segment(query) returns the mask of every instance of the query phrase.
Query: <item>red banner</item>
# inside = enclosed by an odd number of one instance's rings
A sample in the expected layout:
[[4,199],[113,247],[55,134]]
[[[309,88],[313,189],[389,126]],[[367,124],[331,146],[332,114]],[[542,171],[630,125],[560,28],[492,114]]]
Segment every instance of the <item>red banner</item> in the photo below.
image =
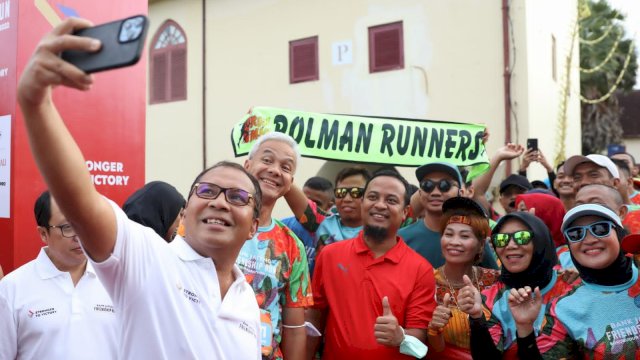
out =
[[[9,199],[3,198],[0,185],[0,217],[2,216],[2,204],[6,201],[10,209],[8,218],[0,218],[0,264],[6,272],[11,270],[34,258],[42,245],[37,233],[33,210],[35,200],[46,188],[31,155],[21,113],[16,103],[15,95],[17,80],[40,39],[65,17],[74,16],[86,18],[97,24],[147,12],[147,0],[120,0],[98,1],[72,0],[0,0],[0,39],[3,49],[0,53],[0,121],[5,114],[11,116],[11,123]],[[136,66],[95,74],[95,83],[91,91],[85,93],[60,87],[54,91],[54,99],[58,109],[83,152],[97,190],[120,204],[136,189],[144,185],[145,149],[146,72],[146,48],[145,55]],[[8,76],[1,76],[5,68]],[[0,167],[2,153],[0,148]]]

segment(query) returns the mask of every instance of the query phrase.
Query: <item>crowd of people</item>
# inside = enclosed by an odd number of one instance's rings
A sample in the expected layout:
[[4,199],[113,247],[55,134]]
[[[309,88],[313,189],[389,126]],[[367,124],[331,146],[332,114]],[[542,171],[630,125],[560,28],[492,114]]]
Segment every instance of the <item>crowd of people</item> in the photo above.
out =
[[[418,166],[410,182],[393,169],[385,168],[371,173],[354,163],[343,168],[334,179],[309,178],[301,189],[292,182],[302,160],[296,141],[277,131],[258,138],[243,165],[222,160],[196,176],[185,199],[173,186],[156,180],[132,194],[122,208],[96,191],[81,152],[52,101],[52,88],[58,84],[88,91],[93,79],[57,56],[63,50],[96,51],[101,45],[93,40],[68,35],[90,24],[80,19],[67,19],[43,39],[23,71],[17,93],[34,158],[48,188],[35,200],[34,211],[39,236],[45,245],[35,259],[6,275],[0,282],[0,359],[319,359],[640,359],[640,282],[638,278],[640,195],[633,180],[639,172],[632,154],[572,156],[554,168],[540,151],[508,143],[491,156],[489,172],[470,180],[467,171],[443,160]],[[496,207],[485,195],[502,162],[521,158],[520,170],[501,181]],[[526,169],[536,162],[544,167],[549,178],[530,182]],[[293,215],[283,219],[274,218],[273,209],[278,201],[287,203]]]

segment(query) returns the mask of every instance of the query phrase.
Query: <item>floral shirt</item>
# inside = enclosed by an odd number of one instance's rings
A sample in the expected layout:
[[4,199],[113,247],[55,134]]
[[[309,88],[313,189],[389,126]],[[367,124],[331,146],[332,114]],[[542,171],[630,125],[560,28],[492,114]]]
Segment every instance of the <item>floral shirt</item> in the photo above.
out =
[[619,359],[623,360],[640,359],[640,282],[638,276],[638,269],[634,264],[632,278],[625,284],[610,286],[604,286],[582,282],[571,291],[553,301],[550,313],[556,317],[560,326],[569,334],[570,338],[575,340],[584,359]]
[[[548,310],[549,305],[552,301],[569,292],[575,283],[569,284],[558,277],[555,271],[549,284],[540,290],[543,297],[541,310],[533,324],[536,342],[543,359],[554,359],[571,358],[575,353],[574,343]],[[482,292],[484,311],[487,319],[489,331],[498,350],[503,351],[503,359],[517,359],[516,325],[508,305],[508,294],[510,290],[503,282],[497,282],[494,286]]]
[[261,311],[261,335],[263,359],[282,359],[282,353],[279,346],[282,333],[282,311],[284,307],[306,307],[312,305],[313,301],[309,276],[309,271],[304,246],[291,230],[279,221],[273,219],[271,225],[264,227],[259,227],[255,236],[244,244],[236,262],[256,294],[256,298]]

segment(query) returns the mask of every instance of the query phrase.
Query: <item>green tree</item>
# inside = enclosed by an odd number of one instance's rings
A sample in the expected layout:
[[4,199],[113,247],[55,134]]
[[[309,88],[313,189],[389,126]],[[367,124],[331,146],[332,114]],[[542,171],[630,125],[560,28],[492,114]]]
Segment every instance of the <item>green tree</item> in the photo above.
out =
[[619,11],[612,9],[605,0],[594,1],[588,0],[588,5],[590,13],[580,19],[579,26],[580,48],[580,62],[582,145],[582,154],[599,153],[606,149],[607,145],[613,143],[621,143],[623,134],[620,122],[620,110],[617,94],[629,92],[634,87],[637,68],[637,57],[632,40],[626,39],[624,29],[621,24],[625,18]]

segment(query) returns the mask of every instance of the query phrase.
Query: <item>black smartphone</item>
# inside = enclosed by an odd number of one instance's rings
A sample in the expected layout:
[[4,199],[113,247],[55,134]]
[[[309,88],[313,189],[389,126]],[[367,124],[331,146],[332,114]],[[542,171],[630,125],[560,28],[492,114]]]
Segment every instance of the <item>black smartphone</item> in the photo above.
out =
[[129,66],[137,63],[140,59],[146,36],[148,25],[148,19],[143,15],[135,16],[80,30],[74,33],[74,35],[99,39],[102,44],[101,49],[96,52],[72,51],[66,51],[61,54],[62,59],[74,65],[87,73],[91,73]]
[[533,151],[537,151],[538,149],[538,139],[536,138],[530,138],[528,139],[527,140],[527,149],[532,149]]

